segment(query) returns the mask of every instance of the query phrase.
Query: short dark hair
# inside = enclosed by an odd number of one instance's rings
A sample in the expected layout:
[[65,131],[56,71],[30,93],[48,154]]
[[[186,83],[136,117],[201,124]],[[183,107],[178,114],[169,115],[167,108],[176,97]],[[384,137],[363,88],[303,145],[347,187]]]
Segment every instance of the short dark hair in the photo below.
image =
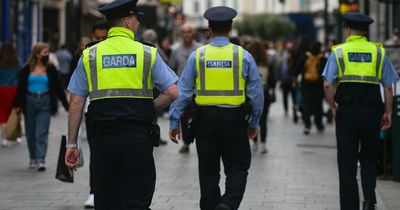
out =
[[214,22],[210,21],[209,24],[209,26],[213,32],[214,33],[229,33],[232,28],[232,20],[228,21],[218,22]]
[[96,30],[100,29],[101,30],[109,30],[110,28],[110,26],[108,22],[104,20],[97,22],[93,25],[92,32],[93,34]]

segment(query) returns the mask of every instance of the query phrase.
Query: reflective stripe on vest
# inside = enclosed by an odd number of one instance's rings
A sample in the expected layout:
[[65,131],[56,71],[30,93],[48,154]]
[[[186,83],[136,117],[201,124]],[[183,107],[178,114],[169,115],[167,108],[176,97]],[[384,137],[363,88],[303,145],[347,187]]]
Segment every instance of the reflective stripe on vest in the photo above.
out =
[[153,93],[152,88],[149,88],[148,80],[149,74],[151,70],[152,50],[150,46],[143,45],[144,52],[143,61],[143,72],[142,83],[143,89],[135,89],[127,87],[128,88],[98,89],[98,77],[97,73],[98,69],[97,64],[97,44],[89,49],[89,62],[90,74],[92,89],[89,94],[90,100],[94,100],[102,98],[116,98],[121,97],[119,98],[128,97],[133,98],[137,97],[144,98],[153,98]]
[[382,69],[382,65],[384,57],[384,53],[383,49],[379,44],[375,44],[367,41],[366,38],[359,36],[350,36],[345,43],[334,48],[333,52],[335,53],[339,67],[338,78],[339,83],[348,82],[355,82],[364,83],[379,84],[381,83]]
[[[209,45],[199,48],[197,58],[197,65],[198,74],[196,90],[196,103],[200,105],[218,104],[235,105],[243,104],[245,99],[244,94],[244,80],[241,75],[242,71],[242,50],[239,46],[230,44],[222,47],[213,47]],[[207,79],[207,74],[210,74],[211,69],[220,69],[223,71],[222,69],[232,69],[231,77],[226,73],[221,74],[227,76],[226,78],[222,77],[218,84],[218,88],[214,89],[208,88],[216,85],[215,82],[211,84]],[[223,56],[215,58],[215,60],[211,61],[206,59],[207,50],[226,50],[225,61]],[[230,50],[232,56],[230,59],[226,59],[227,55]],[[206,67],[206,62],[211,62],[210,65],[214,62],[213,66]],[[228,63],[232,66],[220,66],[223,65],[227,65]],[[210,71],[206,72],[208,68]],[[234,87],[231,89],[228,87]]]

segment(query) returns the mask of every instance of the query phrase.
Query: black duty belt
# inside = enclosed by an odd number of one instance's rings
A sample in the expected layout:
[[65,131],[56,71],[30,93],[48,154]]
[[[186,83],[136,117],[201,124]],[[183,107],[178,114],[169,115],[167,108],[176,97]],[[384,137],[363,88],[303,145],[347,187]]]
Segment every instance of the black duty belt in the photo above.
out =
[[243,109],[240,107],[229,108],[213,106],[198,106],[198,114],[203,115],[223,116],[232,117],[240,117],[244,116]]
[[38,93],[40,92],[31,93],[33,92],[28,92],[28,95],[30,95],[37,98],[42,98],[42,97],[50,95],[50,92]]

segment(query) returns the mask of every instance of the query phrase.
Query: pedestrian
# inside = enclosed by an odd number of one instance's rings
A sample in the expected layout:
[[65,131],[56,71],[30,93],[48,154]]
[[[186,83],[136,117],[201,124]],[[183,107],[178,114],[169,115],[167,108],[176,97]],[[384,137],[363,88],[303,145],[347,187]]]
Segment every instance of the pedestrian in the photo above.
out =
[[267,53],[262,43],[258,41],[254,41],[247,46],[248,50],[254,58],[257,65],[258,70],[262,80],[264,95],[264,105],[260,120],[260,141],[261,143],[259,148],[257,137],[258,139],[258,135],[254,138],[254,142],[252,150],[256,152],[260,151],[260,153],[264,154],[268,152],[266,144],[267,142],[267,133],[268,131],[267,120],[271,103],[275,101],[275,80],[272,68],[268,61]]
[[293,66],[291,62],[294,57],[289,57],[290,55],[288,50],[286,47],[285,41],[281,40],[278,40],[275,45],[276,47],[276,53],[274,59],[272,63],[273,71],[276,77],[281,80],[280,87],[282,91],[282,97],[284,109],[285,117],[289,116],[288,111],[289,113],[289,96],[292,100],[292,105],[293,121],[296,123],[298,119],[297,113],[297,109],[295,101],[295,86],[294,88],[295,79],[293,75]]
[[[239,46],[229,42],[228,36],[232,28],[232,20],[237,14],[236,10],[223,6],[209,8],[203,15],[209,22],[209,31],[211,38],[210,44],[204,46],[191,53],[178,84],[180,95],[172,105],[170,111],[170,139],[177,143],[181,133],[179,126],[181,116],[185,108],[191,101],[194,94],[196,106],[195,127],[196,147],[199,160],[199,176],[201,196],[200,201],[200,210],[221,210],[238,209],[244,194],[251,157],[249,138],[254,138],[257,134],[257,129],[263,105],[263,93],[262,84],[256,64],[251,54]],[[220,161],[222,157],[226,181],[225,193],[221,196],[219,185],[220,177]],[[243,107],[247,96],[252,109],[249,122],[246,121]]]
[[0,138],[1,146],[6,147],[9,143],[7,139],[5,139],[4,132],[5,125],[7,121],[12,110],[12,105],[16,95],[17,89],[18,78],[18,74],[20,69],[19,61],[14,46],[10,43],[4,43],[0,48],[0,109],[0,130],[1,134]]
[[[359,210],[359,197],[357,179],[357,163],[360,161],[362,190],[364,199],[363,210],[369,210],[376,209],[376,197],[375,193],[380,130],[391,127],[392,108],[392,84],[398,80],[397,74],[389,60],[385,55],[385,51],[381,44],[370,42],[366,37],[369,26],[374,20],[368,16],[360,13],[348,13],[343,16],[347,38],[345,43],[334,47],[325,67],[323,75],[325,79],[324,86],[326,99],[329,104],[336,122],[337,149],[340,189],[340,202],[341,210]],[[380,84],[384,87],[384,104],[383,106],[380,90]],[[334,92],[333,86],[337,81],[338,85],[336,92]]]
[[161,42],[160,46],[163,51],[167,57],[168,59],[169,60],[171,56],[172,50],[172,42],[173,44],[171,37],[169,36],[165,36],[161,41]]
[[160,55],[165,63],[168,63],[169,58],[165,53],[162,48],[162,47],[159,46],[158,40],[158,36],[155,30],[151,29],[148,29],[143,32],[143,36],[142,38],[143,42],[145,42],[154,46],[157,50],[157,51]]
[[[182,41],[178,44],[177,48],[172,51],[171,57],[169,63],[170,67],[175,70],[178,76],[181,77],[182,73],[187,61],[190,54],[196,49],[202,45],[194,40],[195,33],[193,27],[188,24],[185,24],[181,26],[180,30]],[[188,106],[184,113],[182,114],[181,119],[181,127],[183,142],[183,144],[178,153],[189,153],[189,146],[192,140],[189,136],[189,123],[192,117],[193,109],[192,111],[192,106]]]
[[92,38],[93,42],[97,42],[95,43],[105,40],[107,37],[108,31],[110,27],[107,21],[103,20],[102,20],[95,23],[92,28]]
[[[89,145],[90,160],[89,167],[89,195],[87,199],[84,203],[84,208],[94,208],[94,186],[95,180],[93,158],[93,128],[90,122],[87,117],[87,113],[89,104],[90,104],[89,100],[86,100],[84,111],[83,118],[79,131],[78,138],[82,139],[84,134],[86,133],[87,140]],[[101,21],[97,22],[93,25],[92,32],[92,41],[86,45],[86,48],[90,47],[106,39],[107,37],[108,31],[110,27],[106,20]]]
[[70,70],[68,78],[68,83],[66,84],[69,84],[69,80],[71,77],[76,67],[81,56],[83,51],[90,42],[90,38],[85,36],[83,38],[82,36],[79,42],[78,42],[75,50],[73,54],[73,57],[71,61]]
[[59,73],[60,79],[64,89],[66,89],[66,88],[68,84],[68,77],[70,69],[70,64],[72,59],[72,55],[71,54],[66,47],[65,43],[64,45],[61,45],[60,49],[57,50],[56,53],[55,53],[59,63]]
[[29,168],[34,169],[38,169],[38,171],[45,171],[46,167],[45,162],[48,145],[48,138],[51,115],[55,115],[58,110],[58,106],[57,99],[61,101],[64,108],[67,112],[69,107],[64,90],[59,79],[57,70],[54,65],[48,63],[49,59],[49,44],[40,42],[35,44],[26,64],[21,71],[19,77],[19,81],[16,98],[14,102],[14,107],[20,108],[24,114],[25,124],[25,132],[27,140],[29,155],[30,159]]
[[[107,39],[89,48],[84,50],[69,84],[68,89],[71,93],[71,104],[68,127],[68,141],[65,159],[67,166],[74,168],[79,162],[80,156],[77,147],[77,136],[86,98],[89,96],[90,104],[88,108],[87,117],[92,127],[93,135],[93,159],[95,179],[94,188],[94,202],[96,210],[149,209],[155,188],[156,175],[153,154],[153,122],[155,111],[161,110],[167,106],[177,97],[178,93],[175,83],[178,79],[171,69],[164,63],[155,48],[143,44],[134,40],[139,25],[138,16],[142,14],[136,7],[137,1],[127,0],[116,0],[99,9],[104,14],[111,27],[108,33]],[[162,94],[157,98],[153,100],[153,88],[159,89]]]
[[322,46],[320,42],[313,42],[306,53],[300,56],[299,61],[294,69],[296,78],[301,75],[302,112],[302,117],[304,124],[304,128],[303,132],[306,136],[310,134],[311,126],[311,117],[313,117],[318,132],[324,132],[324,126],[322,121],[323,111],[323,98],[324,94],[323,85],[323,80],[321,76],[323,69],[325,65],[326,61],[321,50],[321,46]]

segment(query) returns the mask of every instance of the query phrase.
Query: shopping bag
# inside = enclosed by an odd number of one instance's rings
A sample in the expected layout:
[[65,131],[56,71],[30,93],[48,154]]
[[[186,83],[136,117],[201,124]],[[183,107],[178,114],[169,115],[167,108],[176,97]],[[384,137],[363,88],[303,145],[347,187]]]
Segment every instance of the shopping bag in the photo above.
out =
[[16,108],[13,108],[11,112],[7,122],[5,126],[4,132],[4,136],[7,140],[16,141],[17,139],[18,138],[22,136],[21,125],[20,120],[21,122],[21,117],[20,113],[18,113]]
[[55,178],[63,182],[72,183],[74,182],[74,176],[73,169],[69,168],[65,163],[66,143],[67,140],[65,135],[63,135],[62,134],[60,147],[58,160],[57,165],[56,174]]

